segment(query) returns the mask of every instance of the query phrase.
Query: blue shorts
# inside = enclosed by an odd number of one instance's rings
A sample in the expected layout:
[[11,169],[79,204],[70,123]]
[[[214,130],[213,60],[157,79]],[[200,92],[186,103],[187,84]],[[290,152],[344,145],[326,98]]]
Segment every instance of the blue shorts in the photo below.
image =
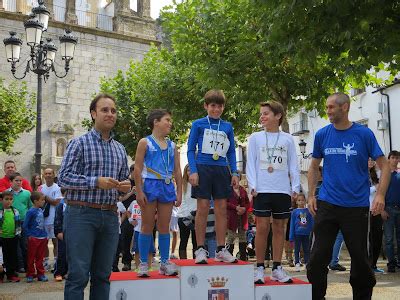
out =
[[163,203],[168,203],[176,201],[176,193],[174,185],[172,182],[167,185],[163,179],[151,179],[145,178],[143,185],[143,190],[149,202],[157,201]]
[[[139,234],[141,234],[137,231],[134,231],[133,242],[131,253],[139,253],[139,248],[138,244]],[[155,254],[156,252],[156,251],[153,238],[152,237],[149,252],[149,254]]]
[[192,198],[201,199],[226,199],[230,197],[232,193],[231,180],[231,175],[228,167],[224,166],[206,165],[198,164],[197,167],[199,179],[199,185],[195,187],[192,187]]

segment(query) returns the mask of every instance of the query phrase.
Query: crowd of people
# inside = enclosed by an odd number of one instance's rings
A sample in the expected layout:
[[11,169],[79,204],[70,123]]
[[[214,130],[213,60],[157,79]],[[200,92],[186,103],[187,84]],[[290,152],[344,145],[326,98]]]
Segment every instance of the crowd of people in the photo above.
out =
[[[344,93],[335,93],[328,97],[326,104],[327,114],[331,123],[316,133],[308,179],[308,194],[301,188],[295,144],[292,135],[279,130],[285,115],[284,107],[276,101],[261,102],[259,120],[263,130],[254,133],[248,138],[246,176],[241,177],[237,169],[234,132],[231,123],[221,119],[226,103],[225,94],[220,90],[209,90],[203,98],[206,117],[193,121],[187,144],[188,165],[181,171],[178,147],[168,138],[172,127],[172,114],[166,109],[154,109],[147,115],[147,123],[152,133],[139,141],[134,164],[129,167],[125,148],[113,138],[112,131],[117,118],[116,100],[110,95],[100,93],[92,101],[89,108],[93,122],[93,129],[69,143],[57,177],[54,169],[46,168],[42,174],[34,174],[30,183],[18,173],[14,160],[4,162],[5,176],[0,179],[0,193],[1,281],[20,282],[20,273],[26,273],[26,282],[49,281],[45,271],[53,271],[55,281],[65,281],[64,299],[83,299],[83,292],[90,279],[90,299],[108,299],[110,273],[135,269],[138,277],[150,277],[155,255],[159,254],[159,274],[176,277],[178,269],[174,262],[179,231],[178,258],[183,259],[193,257],[196,264],[207,264],[210,258],[220,262],[233,263],[255,256],[254,284],[265,284],[265,269],[271,265],[271,280],[289,284],[293,282],[290,274],[283,267],[282,259],[285,251],[287,262],[299,272],[305,264],[308,279],[312,285],[313,299],[325,299],[328,269],[342,271],[346,269],[338,262],[343,239],[351,257],[350,281],[355,299],[370,299],[376,281],[374,273],[384,272],[376,266],[382,246],[382,235],[388,261],[387,272],[395,272],[400,265],[400,233],[400,174],[398,168],[400,153],[392,150],[386,159],[371,130],[348,120],[350,98]],[[52,240],[54,262],[49,259],[49,240]],[[193,252],[187,253],[190,238]],[[235,243],[239,249],[235,255]],[[122,269],[118,266],[121,257]]]

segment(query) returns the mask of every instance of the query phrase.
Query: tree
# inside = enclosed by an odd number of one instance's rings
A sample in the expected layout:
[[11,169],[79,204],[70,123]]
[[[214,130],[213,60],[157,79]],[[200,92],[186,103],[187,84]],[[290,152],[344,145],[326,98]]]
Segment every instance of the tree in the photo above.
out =
[[15,142],[23,132],[29,132],[34,127],[36,114],[33,109],[35,102],[35,94],[28,94],[27,87],[25,82],[19,84],[15,81],[7,86],[4,82],[4,79],[0,78],[0,151],[3,152],[10,153],[11,150]]

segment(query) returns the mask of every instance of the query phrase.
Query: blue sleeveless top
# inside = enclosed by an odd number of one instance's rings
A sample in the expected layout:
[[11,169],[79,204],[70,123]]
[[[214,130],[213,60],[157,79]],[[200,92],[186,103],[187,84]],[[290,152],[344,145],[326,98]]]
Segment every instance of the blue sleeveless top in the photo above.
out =
[[[147,136],[147,146],[145,155],[144,160],[144,167],[142,173],[142,179],[160,179],[164,180],[167,177],[171,179],[173,174],[174,166],[174,157],[175,143],[174,143],[168,139],[166,140],[167,144],[167,149],[163,150],[159,146],[152,136]],[[166,170],[166,169],[168,169],[168,175]]]

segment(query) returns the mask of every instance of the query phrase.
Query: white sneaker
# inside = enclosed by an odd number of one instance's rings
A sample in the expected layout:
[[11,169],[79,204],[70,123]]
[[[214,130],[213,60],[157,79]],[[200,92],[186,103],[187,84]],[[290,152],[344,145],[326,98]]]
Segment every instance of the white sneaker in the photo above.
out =
[[256,268],[254,272],[254,283],[257,284],[263,284],[265,283],[265,279],[264,269],[265,271],[264,267],[260,266]]
[[200,248],[196,250],[194,254],[195,254],[195,263],[198,264],[207,264],[207,262],[208,250],[207,252],[204,248]]
[[172,264],[169,260],[164,263],[161,262],[159,272],[159,274],[169,276],[174,276],[178,275],[178,271],[177,267],[173,262]]
[[248,243],[247,246],[248,249],[253,249],[253,247],[251,243]]
[[216,261],[230,263],[236,263],[238,262],[237,258],[232,255],[228,250],[226,247],[216,253],[215,260]]
[[137,274],[139,278],[140,277],[149,277],[149,272],[148,263],[146,262],[141,262],[139,265]]
[[290,276],[283,270],[282,266],[278,266],[277,269],[273,270],[272,273],[271,280],[276,281],[278,281],[282,283],[291,283],[293,282]]
[[300,263],[296,263],[295,267],[295,271],[298,272],[302,271],[301,270],[301,266]]

